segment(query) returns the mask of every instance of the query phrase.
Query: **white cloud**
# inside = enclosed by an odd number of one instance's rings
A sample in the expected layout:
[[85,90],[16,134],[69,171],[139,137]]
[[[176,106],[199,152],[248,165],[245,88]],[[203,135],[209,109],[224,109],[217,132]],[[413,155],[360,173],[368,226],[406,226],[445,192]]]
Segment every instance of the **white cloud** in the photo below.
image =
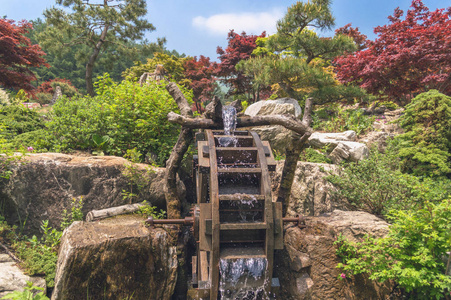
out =
[[264,30],[268,34],[272,34],[276,32],[276,22],[283,17],[283,11],[280,9],[273,9],[272,11],[255,13],[243,13],[235,14],[231,13],[227,14],[219,14],[208,17],[198,16],[193,19],[192,24],[195,27],[199,29],[204,30],[214,35],[225,36],[232,28],[238,33],[244,31],[248,34],[261,34]]

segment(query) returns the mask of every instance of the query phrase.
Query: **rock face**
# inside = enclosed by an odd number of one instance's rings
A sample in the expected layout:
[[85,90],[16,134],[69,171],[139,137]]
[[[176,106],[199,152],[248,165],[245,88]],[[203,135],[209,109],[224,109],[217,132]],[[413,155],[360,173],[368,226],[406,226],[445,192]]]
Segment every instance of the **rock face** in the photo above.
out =
[[46,284],[44,279],[40,277],[34,276],[29,276],[24,274],[22,270],[19,269],[13,259],[9,255],[0,253],[0,298],[11,292],[16,291],[23,291],[27,285],[27,281],[32,282],[34,286],[46,288]]
[[[0,202],[5,206],[5,216],[10,224],[25,225],[25,232],[37,233],[42,220],[48,219],[52,227],[58,226],[62,218],[62,213],[64,209],[70,210],[73,198],[83,197],[84,204],[83,209],[84,214],[95,209],[101,209],[130,203],[130,198],[124,198],[124,192],[132,192],[139,195],[133,198],[131,202],[140,202],[144,200],[165,210],[165,201],[163,189],[164,183],[164,168],[151,168],[147,165],[141,164],[133,164],[132,171],[136,174],[140,174],[143,181],[143,186],[138,194],[138,187],[132,184],[128,177],[124,175],[125,165],[130,164],[127,160],[117,157],[99,156],[85,157],[51,153],[27,155],[24,164],[17,165],[14,169],[9,181],[0,189]],[[179,190],[181,194],[185,193],[183,183],[179,182]]]
[[143,225],[144,219],[131,216],[125,216],[118,218],[109,219],[99,222],[74,222],[63,234],[58,260],[55,282],[55,288],[52,295],[52,300],[65,299],[154,299],[169,300],[173,293],[177,275],[177,257],[175,247],[171,246],[169,234],[163,229],[149,229]]
[[383,285],[369,280],[363,275],[354,276],[350,274],[345,274],[346,278],[339,279],[341,271],[335,267],[341,260],[335,253],[337,247],[333,244],[339,234],[350,240],[357,240],[365,234],[371,234],[378,237],[385,235],[388,231],[388,224],[375,216],[364,212],[348,212],[336,210],[331,213],[325,214],[317,218],[305,221],[309,228],[302,229],[292,225],[286,226],[284,239],[285,249],[277,253],[275,257],[275,271],[280,280],[281,290],[281,299],[362,299],[385,299],[389,294],[391,289],[388,284]]
[[349,161],[356,162],[368,157],[369,155],[369,150],[367,146],[362,143],[356,142],[356,133],[353,131],[348,131],[341,133],[326,133],[314,132],[310,137],[308,141],[309,145],[315,148],[323,148],[328,147],[330,152],[328,157],[336,164],[337,164],[344,160]]
[[[299,119],[303,111],[299,105],[297,100],[290,98],[281,98],[276,100],[261,100],[251,105],[246,109],[245,114],[250,116],[263,115],[271,115],[290,114],[294,115]],[[270,141],[272,149],[278,151],[282,154],[285,153],[286,146],[286,142],[290,137],[291,131],[281,126],[276,125],[274,126],[269,126],[253,127],[252,130],[258,133],[262,140]]]
[[[287,209],[287,215],[291,216],[302,215],[318,216],[323,213],[330,212],[336,209],[344,209],[346,204],[333,202],[330,196],[330,191],[334,189],[333,185],[324,179],[325,176],[329,175],[329,172],[338,172],[338,166],[330,164],[321,164],[306,162],[298,162],[298,163],[292,188],[289,205]],[[284,161],[279,161],[273,178],[272,176],[273,195],[276,195],[275,190],[280,181],[283,167]]]

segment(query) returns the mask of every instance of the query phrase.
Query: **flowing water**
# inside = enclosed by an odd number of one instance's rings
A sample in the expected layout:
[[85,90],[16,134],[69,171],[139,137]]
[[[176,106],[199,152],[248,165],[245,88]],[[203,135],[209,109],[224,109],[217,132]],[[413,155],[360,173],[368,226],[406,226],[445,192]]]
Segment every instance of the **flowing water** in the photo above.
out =
[[267,258],[257,257],[255,258],[221,259],[220,262],[220,285],[219,289],[221,295],[220,300],[255,300],[266,299],[264,287],[266,278],[265,277],[267,266]]
[[[223,121],[224,127],[224,135],[233,135],[233,131],[235,131],[236,127],[237,120],[236,113],[237,115],[236,108],[232,106],[224,106],[222,112]],[[231,147],[236,146],[237,139],[233,137],[222,137],[218,139],[219,143],[222,147]]]

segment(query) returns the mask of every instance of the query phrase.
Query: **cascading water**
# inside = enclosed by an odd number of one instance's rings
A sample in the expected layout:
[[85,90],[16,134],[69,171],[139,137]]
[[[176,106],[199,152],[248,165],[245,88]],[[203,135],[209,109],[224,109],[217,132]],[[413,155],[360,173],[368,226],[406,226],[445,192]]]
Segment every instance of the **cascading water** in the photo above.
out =
[[264,289],[266,279],[265,275],[267,268],[267,258],[257,257],[255,258],[221,259],[220,262],[220,284],[219,288],[221,296],[220,300],[253,300],[268,299]]
[[[224,127],[224,134],[227,135],[232,135],[236,128],[237,119],[236,114],[237,114],[236,109],[235,107],[231,106],[224,106],[222,112],[223,121]],[[233,137],[223,137],[218,140],[220,145],[223,147],[235,146],[237,139]]]

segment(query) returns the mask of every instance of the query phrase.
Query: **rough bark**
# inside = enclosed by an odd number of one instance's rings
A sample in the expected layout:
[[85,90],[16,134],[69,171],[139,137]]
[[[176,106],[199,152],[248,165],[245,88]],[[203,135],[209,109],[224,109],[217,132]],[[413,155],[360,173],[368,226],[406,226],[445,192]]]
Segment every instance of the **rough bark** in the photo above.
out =
[[106,38],[109,27],[109,25],[106,25],[102,32],[98,42],[96,44],[93,53],[92,53],[86,66],[86,72],[85,76],[87,92],[91,97],[95,96],[95,94],[92,80],[93,68],[96,61],[100,52],[102,46]]
[[[260,126],[271,125],[280,125],[301,135],[306,134],[306,133],[310,135],[312,133],[312,129],[305,123],[298,120],[293,116],[285,115],[269,115],[265,116],[241,117],[237,118],[237,128],[244,127]],[[222,128],[222,124],[221,124],[210,119],[204,119],[196,118],[198,119],[189,118],[170,112],[168,115],[169,122],[174,123],[181,125],[186,128],[207,129],[213,129]]]
[[182,116],[187,117],[192,117],[192,112],[187,100],[186,99],[183,94],[175,83],[171,82],[165,87],[176,102],[178,107],[180,110]]
[[119,206],[98,210],[93,210],[89,212],[86,216],[86,221],[89,222],[95,221],[119,215],[133,213],[139,210],[140,206],[141,207],[145,205],[141,203],[136,203],[134,204],[130,204]]

